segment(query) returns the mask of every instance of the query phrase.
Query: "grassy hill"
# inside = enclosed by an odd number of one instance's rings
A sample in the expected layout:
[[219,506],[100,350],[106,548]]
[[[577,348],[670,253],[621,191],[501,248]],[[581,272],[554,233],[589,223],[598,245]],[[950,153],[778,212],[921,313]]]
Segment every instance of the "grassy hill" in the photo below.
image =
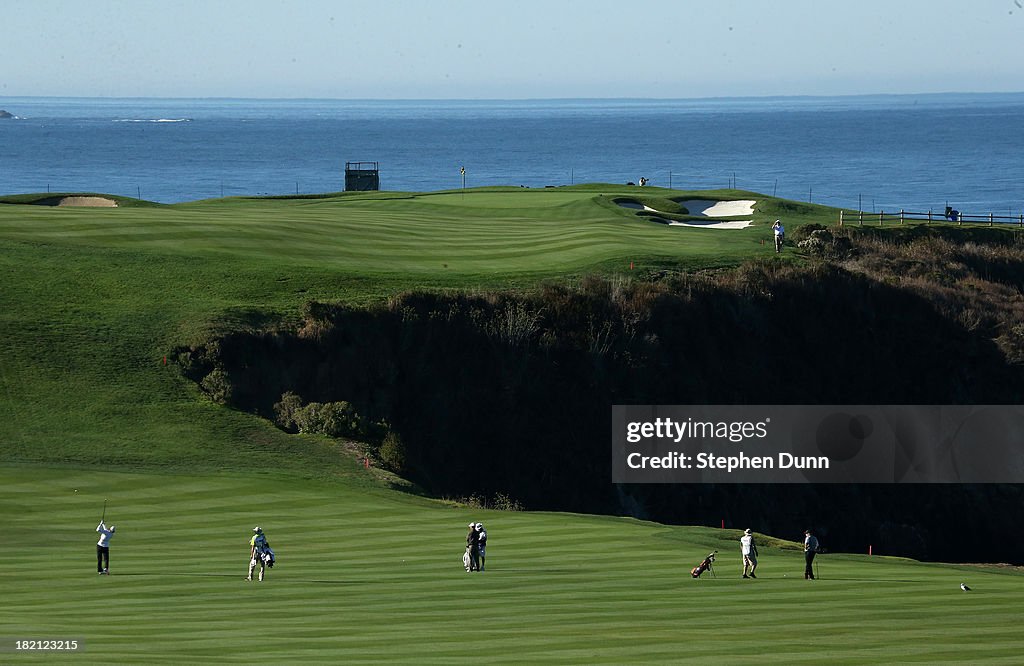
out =
[[[738,191],[688,193],[649,189],[645,197],[757,198],[753,227],[738,231],[659,226],[614,203],[614,198],[638,195],[638,189],[599,185],[541,190],[505,188],[433,193],[364,193],[288,199],[227,199],[177,205],[68,208],[30,205],[31,197],[0,199],[0,505],[13,545],[1,574],[3,639],[81,638],[87,649],[74,662],[228,661],[561,662],[818,662],[825,647],[834,661],[1015,662],[1024,643],[1012,623],[1024,579],[1017,574],[842,555],[825,556],[819,583],[801,581],[800,553],[784,546],[762,552],[762,581],[739,581],[733,554],[737,533],[566,514],[484,513],[395,492],[375,473],[362,468],[341,442],[284,433],[260,418],[214,405],[163,358],[172,349],[222,331],[262,326],[276,316],[295,319],[308,300],[376,303],[406,289],[531,289],[542,280],[574,281],[589,273],[641,277],[669,268],[709,268],[772,255],[768,227],[776,216],[793,224],[834,223],[837,211]],[[263,587],[243,583],[249,529],[263,523],[282,560]],[[457,563],[468,518],[484,520],[493,536],[488,573],[468,576]],[[110,579],[94,575],[92,533],[104,497],[118,529]],[[717,580],[690,580],[686,572],[713,547],[725,552]],[[977,590],[966,595],[956,587],[962,579]],[[33,658],[1,653],[0,662]]]
[[[260,324],[272,315],[295,316],[308,300],[370,303],[411,288],[459,289],[528,288],[545,279],[573,279],[590,272],[624,275],[641,274],[667,266],[695,267],[734,264],[749,257],[770,255],[765,222],[783,202],[766,199],[755,226],[740,231],[669,227],[645,220],[609,202],[617,193],[598,185],[550,190],[491,189],[429,194],[361,193],[322,198],[274,199],[230,199],[159,207],[79,208],[0,204],[0,275],[5,283],[0,319],[0,337],[5,364],[0,375],[0,459],[29,461],[234,467],[307,466],[296,459],[293,441],[265,423],[219,409],[200,399],[174,369],[162,365],[164,356],[176,345],[191,343],[210,332]],[[807,207],[799,222],[823,222],[835,217],[827,208]],[[300,448],[320,457],[323,443],[303,443]],[[748,192],[701,194],[750,197]],[[247,458],[235,454],[254,449]]]

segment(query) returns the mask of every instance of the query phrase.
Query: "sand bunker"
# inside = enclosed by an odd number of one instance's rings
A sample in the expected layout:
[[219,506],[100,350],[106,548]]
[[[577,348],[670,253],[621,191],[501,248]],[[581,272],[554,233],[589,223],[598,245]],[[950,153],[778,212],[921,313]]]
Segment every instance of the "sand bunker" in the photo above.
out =
[[749,215],[753,215],[753,207],[757,201],[751,200],[719,201],[704,200],[687,200],[678,202],[689,211],[690,215],[713,217],[727,217]]
[[94,207],[117,207],[117,203],[115,200],[103,197],[87,196],[69,196],[59,198],[48,205],[63,206]]
[[669,221],[668,226],[681,226],[702,228],[725,229],[744,229],[752,224],[752,220],[744,220],[742,221],[702,222],[687,222]]
[[[696,200],[688,200],[679,202],[693,216],[718,217],[728,217],[746,215],[751,215],[756,201],[750,200],[726,201]],[[752,224],[752,220],[725,221],[719,222],[693,220],[685,222],[667,220],[660,218],[650,218],[654,221],[674,226],[719,229],[743,229]],[[665,214],[655,209],[635,201],[617,201],[618,206],[635,210],[641,210],[657,214]]]

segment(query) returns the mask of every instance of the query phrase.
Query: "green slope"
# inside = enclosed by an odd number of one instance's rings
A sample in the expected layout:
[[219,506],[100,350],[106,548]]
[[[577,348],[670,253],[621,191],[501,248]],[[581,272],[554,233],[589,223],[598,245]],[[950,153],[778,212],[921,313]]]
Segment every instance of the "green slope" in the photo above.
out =
[[[543,279],[574,280],[591,271],[628,277],[631,260],[638,272],[723,265],[770,254],[765,222],[784,213],[792,223],[833,222],[835,211],[738,192],[684,193],[650,190],[650,196],[759,198],[754,227],[740,231],[671,228],[651,223],[611,201],[637,192],[616,186],[585,186],[552,190],[491,189],[427,194],[375,193],[293,199],[229,199],[170,206],[82,209],[0,204],[0,508],[12,545],[0,574],[0,635],[7,638],[82,637],[88,648],[74,662],[294,661],[495,662],[819,662],[823,641],[836,661],[1014,662],[1024,646],[1013,625],[1021,577],[849,556],[826,556],[819,584],[791,579],[802,570],[798,551],[763,552],[763,578],[746,587],[723,558],[719,579],[691,581],[685,573],[711,548],[734,549],[734,533],[724,542],[715,531],[665,527],[616,519],[546,514],[469,512],[395,493],[360,467],[341,443],[282,433],[260,418],[214,406],[162,359],[172,348],[220,330],[264,325],[273,316],[295,317],[308,299],[370,303],[405,289],[530,288]],[[263,588],[243,585],[247,532],[264,522],[282,561]],[[493,534],[489,573],[469,577],[457,565],[467,517],[484,519]],[[120,530],[113,547],[115,576],[103,579],[92,573],[93,527],[105,496]],[[978,591],[967,595],[956,588],[962,578]],[[33,659],[0,652],[1,663]]]
[[[666,527],[632,520],[563,514],[497,513],[453,507],[344,484],[297,480],[284,475],[150,474],[56,470],[0,466],[0,504],[15,542],[0,573],[4,595],[0,619],[5,637],[80,639],[86,648],[67,663],[333,662],[380,663],[820,663],[825,654],[835,663],[1017,663],[1024,640],[1017,623],[1024,577],[979,569],[931,565],[880,557],[825,555],[819,558],[820,581],[802,580],[802,555],[792,543],[762,546],[758,580],[739,579],[738,530]],[[250,528],[262,524],[279,558],[263,583],[245,583]],[[490,533],[487,572],[467,575],[460,566],[467,521],[482,520]],[[95,527],[105,498],[109,499],[107,518],[119,527],[111,548],[111,577],[95,575]],[[688,570],[712,548],[720,549],[716,578],[690,579]],[[23,656],[3,653],[0,662],[21,664]],[[974,589],[968,594],[958,588],[963,580]]]
[[[111,208],[64,208],[0,203],[0,278],[4,283],[0,319],[0,460],[223,467],[306,466],[303,456],[312,456],[318,470],[326,470],[324,444],[297,443],[259,420],[212,407],[172,367],[162,366],[163,357],[177,345],[192,343],[210,330],[260,325],[273,315],[295,316],[307,300],[372,302],[410,288],[529,288],[544,279],[574,279],[590,271],[629,276],[632,261],[638,274],[661,267],[721,265],[772,253],[760,240],[766,225],[741,231],[671,228],[647,221],[610,202],[616,191],[601,185],[549,190],[491,189],[421,194],[362,193],[320,198],[219,200],[174,206]],[[825,221],[833,215],[826,209],[801,209],[809,220]],[[254,450],[248,462],[236,459],[237,450]],[[781,203],[764,198],[766,211]]]

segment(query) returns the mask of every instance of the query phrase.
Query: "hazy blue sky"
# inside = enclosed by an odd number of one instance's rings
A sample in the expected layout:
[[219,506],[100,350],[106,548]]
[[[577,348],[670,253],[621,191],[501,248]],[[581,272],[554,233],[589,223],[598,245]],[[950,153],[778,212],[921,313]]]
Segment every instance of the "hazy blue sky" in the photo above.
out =
[[366,0],[362,2],[318,0],[4,0],[0,6],[0,95],[402,98],[672,97],[973,91],[1024,91],[1024,0],[763,0],[640,0],[456,1]]

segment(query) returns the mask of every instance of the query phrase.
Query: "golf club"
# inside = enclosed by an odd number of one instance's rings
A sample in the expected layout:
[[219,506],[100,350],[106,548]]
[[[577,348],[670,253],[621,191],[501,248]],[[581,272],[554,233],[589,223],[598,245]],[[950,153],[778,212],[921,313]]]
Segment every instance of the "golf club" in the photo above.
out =
[[107,504],[107,500],[105,497],[104,501],[103,510],[102,512],[101,523],[105,522],[105,512]]

